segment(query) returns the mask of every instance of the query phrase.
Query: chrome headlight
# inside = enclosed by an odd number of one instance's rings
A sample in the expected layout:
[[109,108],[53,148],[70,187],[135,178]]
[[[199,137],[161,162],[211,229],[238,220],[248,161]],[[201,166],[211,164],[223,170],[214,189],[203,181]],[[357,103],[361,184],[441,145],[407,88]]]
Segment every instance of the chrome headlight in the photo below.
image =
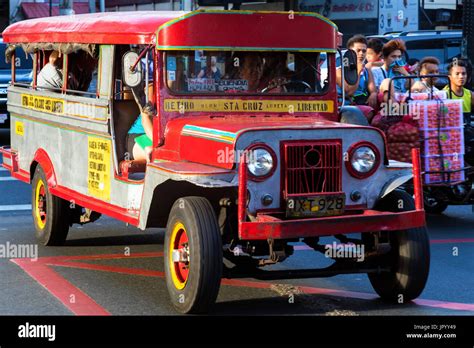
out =
[[353,151],[351,158],[351,165],[353,169],[357,172],[362,174],[369,173],[374,167],[377,162],[377,157],[374,151],[369,147],[365,146],[361,146]]
[[275,162],[272,155],[269,151],[264,148],[255,148],[251,150],[250,149],[247,160],[248,161],[247,166],[250,173],[257,178],[266,176],[270,174],[274,168]]

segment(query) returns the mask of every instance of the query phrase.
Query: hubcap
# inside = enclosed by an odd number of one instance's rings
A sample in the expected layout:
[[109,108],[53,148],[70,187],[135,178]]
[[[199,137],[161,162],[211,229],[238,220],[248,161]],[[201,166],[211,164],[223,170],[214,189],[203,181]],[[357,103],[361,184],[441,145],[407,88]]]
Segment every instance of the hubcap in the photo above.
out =
[[171,234],[169,250],[169,262],[172,279],[174,285],[178,290],[182,290],[186,285],[189,276],[190,258],[190,254],[188,238],[185,227],[182,223],[178,222],[175,225]]
[[35,202],[35,210],[36,220],[38,224],[38,226],[42,229],[45,227],[47,218],[46,191],[45,186],[42,180],[39,180],[36,187]]

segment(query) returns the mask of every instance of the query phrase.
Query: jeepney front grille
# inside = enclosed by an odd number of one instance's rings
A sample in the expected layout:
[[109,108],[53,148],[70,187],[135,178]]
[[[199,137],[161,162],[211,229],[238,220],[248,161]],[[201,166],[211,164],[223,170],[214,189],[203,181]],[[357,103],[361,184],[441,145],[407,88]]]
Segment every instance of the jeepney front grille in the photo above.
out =
[[332,140],[328,141],[307,141],[289,142],[283,143],[283,153],[284,159],[283,166],[284,174],[284,191],[286,195],[301,194],[309,194],[338,192],[342,192],[342,145],[340,140]]

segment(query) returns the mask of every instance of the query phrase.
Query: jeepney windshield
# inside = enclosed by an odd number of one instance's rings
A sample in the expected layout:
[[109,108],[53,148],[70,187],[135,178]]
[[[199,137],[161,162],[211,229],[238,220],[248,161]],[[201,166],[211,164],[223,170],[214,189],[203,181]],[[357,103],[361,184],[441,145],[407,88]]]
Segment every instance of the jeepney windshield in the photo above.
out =
[[328,54],[324,52],[274,52],[233,51],[172,51],[166,53],[166,77],[167,85],[171,91],[176,93],[197,94],[265,94],[269,93],[282,95],[297,94],[322,94],[326,92],[329,86]]

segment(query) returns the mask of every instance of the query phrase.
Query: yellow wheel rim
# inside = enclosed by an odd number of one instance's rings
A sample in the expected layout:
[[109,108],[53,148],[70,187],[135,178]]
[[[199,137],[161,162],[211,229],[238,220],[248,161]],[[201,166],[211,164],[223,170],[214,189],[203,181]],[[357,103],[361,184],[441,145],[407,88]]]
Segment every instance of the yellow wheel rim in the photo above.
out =
[[44,183],[41,179],[39,179],[36,186],[35,193],[35,213],[37,224],[40,229],[44,229],[46,222],[47,215],[46,204],[46,191]]
[[177,253],[179,251],[180,253],[185,252],[189,255],[189,246],[187,234],[186,230],[184,226],[181,222],[177,222],[174,226],[170,237],[169,250],[168,249],[169,259],[168,258],[171,276],[173,283],[177,290],[181,290],[185,288],[188,278],[190,265],[189,258],[188,256],[187,261],[173,261],[173,252]]

